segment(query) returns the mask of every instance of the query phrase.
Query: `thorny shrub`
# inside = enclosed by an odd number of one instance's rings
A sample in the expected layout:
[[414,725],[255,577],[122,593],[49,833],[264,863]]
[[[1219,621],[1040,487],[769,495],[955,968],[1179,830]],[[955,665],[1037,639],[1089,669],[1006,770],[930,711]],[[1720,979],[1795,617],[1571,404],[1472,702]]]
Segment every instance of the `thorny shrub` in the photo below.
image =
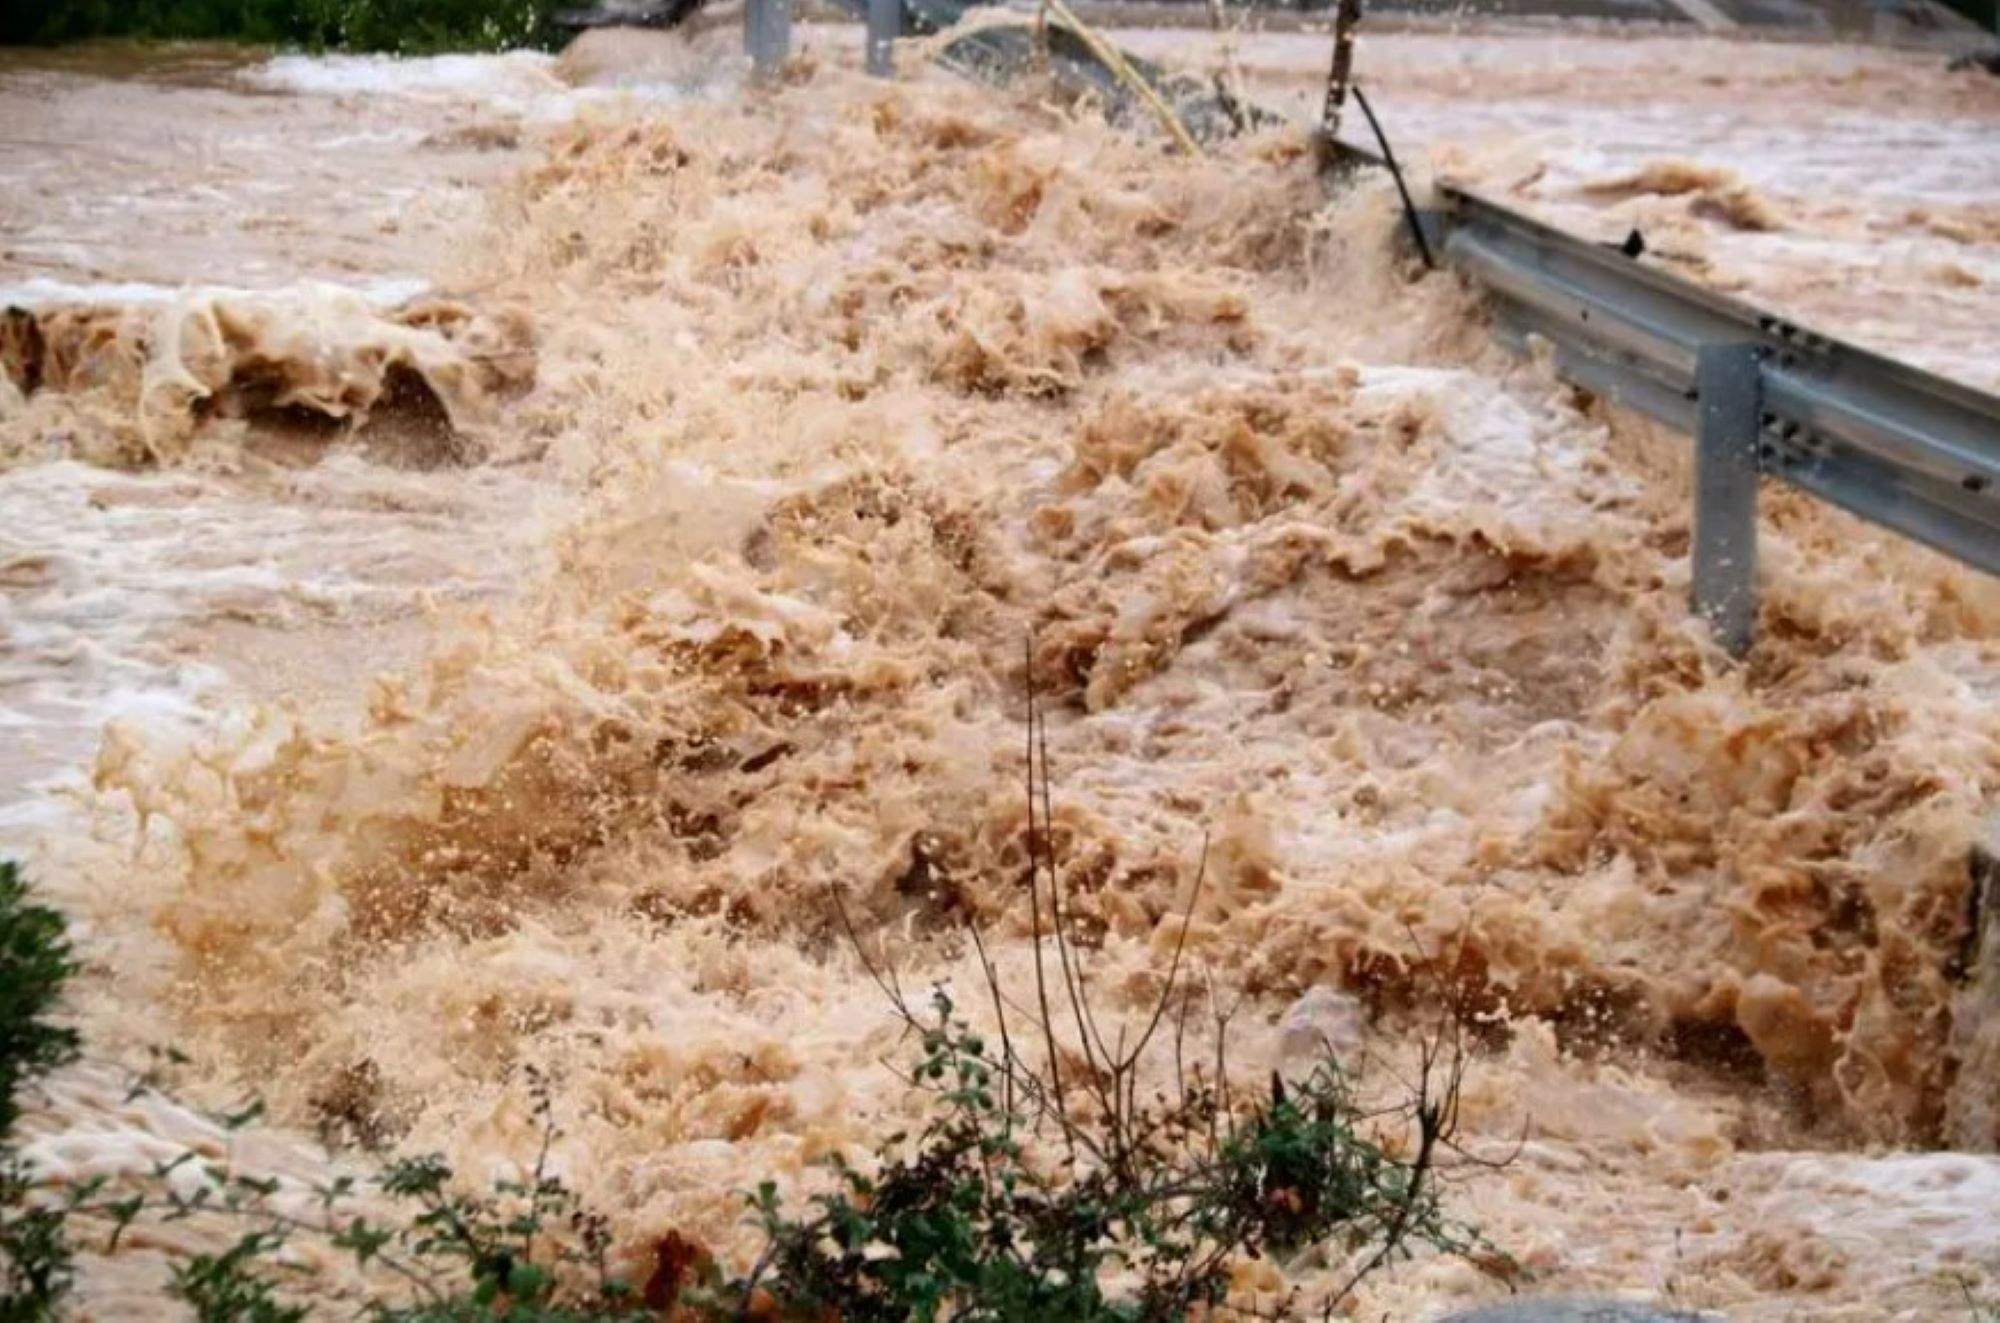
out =
[[[1045,1124],[1035,1111],[1049,1095],[1015,1075],[1005,1056],[957,1016],[949,996],[939,991],[914,1069],[914,1082],[934,1097],[933,1117],[916,1137],[891,1136],[892,1157],[870,1173],[836,1161],[837,1189],[816,1198],[809,1216],[787,1216],[770,1182],[759,1188],[754,1205],[769,1246],[748,1280],[722,1294],[760,1302],[789,1318],[835,1318],[863,1323],[916,1320],[1164,1322],[1225,1304],[1237,1262],[1330,1242],[1362,1258],[1340,1295],[1396,1252],[1421,1244],[1457,1253],[1474,1249],[1474,1236],[1442,1213],[1431,1146],[1399,1159],[1363,1133],[1367,1118],[1338,1065],[1329,1060],[1290,1088],[1274,1076],[1268,1095],[1249,1107],[1231,1106],[1225,1091],[1199,1084],[1155,1107],[1135,1107],[1122,1119],[1080,1107],[1067,1126]],[[1028,1141],[1047,1130],[1055,1156],[1038,1160]],[[1261,1311],[1264,1317],[1291,1317],[1295,1300]],[[1447,1123],[1433,1111],[1425,1133],[1440,1134]]]
[[[1350,1076],[1330,1051],[1304,1079],[1288,1085],[1274,1072],[1267,1090],[1245,1098],[1230,1087],[1226,1015],[1216,1015],[1198,1042],[1190,1042],[1191,993],[1183,974],[1186,938],[1206,870],[1205,848],[1164,983],[1132,1032],[1105,1032],[1055,844],[1045,732],[1030,692],[1027,734],[1028,876],[1035,959],[1031,996],[1006,988],[976,926],[965,933],[980,962],[997,1032],[977,1033],[941,988],[925,1012],[910,1005],[891,965],[873,959],[837,894],[832,901],[855,952],[920,1046],[908,1083],[931,1096],[930,1119],[915,1137],[891,1136],[871,1171],[835,1162],[835,1190],[815,1198],[810,1214],[788,1216],[769,1183],[754,1198],[767,1247],[748,1277],[722,1296],[772,1306],[784,1317],[880,1323],[946,1318],[994,1323],[1048,1319],[1159,1323],[1223,1311],[1293,1318],[1302,1304],[1296,1294],[1260,1307],[1231,1303],[1231,1283],[1243,1261],[1327,1247],[1353,1266],[1319,1305],[1328,1312],[1371,1272],[1419,1247],[1470,1256],[1485,1251],[1475,1232],[1445,1216],[1439,1179],[1446,1154],[1471,1163],[1455,1146],[1465,1056],[1463,1018],[1451,1009],[1419,1044],[1419,1076],[1402,1106],[1372,1113],[1358,1099]],[[1375,1137],[1386,1130],[1414,1133],[1405,1156]]]

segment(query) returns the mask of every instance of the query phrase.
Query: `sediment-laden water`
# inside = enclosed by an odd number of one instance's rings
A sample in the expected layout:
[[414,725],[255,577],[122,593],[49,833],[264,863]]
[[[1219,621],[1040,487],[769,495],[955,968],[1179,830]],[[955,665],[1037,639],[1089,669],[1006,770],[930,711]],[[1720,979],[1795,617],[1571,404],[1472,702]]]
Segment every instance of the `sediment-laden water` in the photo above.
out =
[[[1688,515],[1682,441],[1588,406],[1539,368],[1498,356],[1465,289],[1409,267],[1384,182],[1325,197],[1301,133],[1279,130],[1192,161],[1046,101],[912,69],[895,85],[862,80],[838,29],[780,87],[744,92],[729,38],[597,38],[557,60],[203,62],[197,76],[71,64],[0,71],[0,89],[50,141],[116,109],[153,126],[114,164],[33,154],[38,200],[8,214],[0,281],[25,308],[0,424],[6,705],[21,742],[6,830],[80,926],[92,962],[80,1009],[101,1056],[130,1062],[167,1040],[192,1058],[173,1083],[191,1104],[266,1097],[260,1160],[288,1171],[316,1162],[308,1137],[439,1150],[479,1174],[531,1155],[530,1065],[557,1082],[560,1170],[638,1246],[670,1227],[742,1254],[741,1188],[766,1174],[793,1188],[909,1120],[893,1021],[837,934],[831,891],[917,984],[973,977],[956,925],[985,924],[1003,971],[1025,971],[1023,728],[1031,689],[1047,711],[1056,831],[1113,1014],[1154,987],[1209,841],[1189,950],[1218,986],[1242,990],[1235,1054],[1258,1073],[1280,1055],[1284,1011],[1314,987],[1353,997],[1384,1081],[1405,1061],[1412,1013],[1450,985],[1492,1026],[1466,1104],[1474,1151],[1519,1156],[1454,1199],[1543,1285],[1660,1295],[1744,1317],[1933,1317],[1991,1273],[2000,1190],[1986,1090],[1952,1048],[1968,852],[2000,772],[2000,592],[1988,581],[1780,491],[1768,494],[1762,643],[1732,667],[1686,612]],[[1992,363],[1994,142],[2000,97],[1894,56],[1678,40],[1508,38],[1546,63],[1501,60],[1472,37],[1368,40],[1368,76],[1432,155],[1604,232],[1641,223],[1659,252],[1951,369]],[[114,1170],[201,1123],[98,1072],[60,1087],[34,1150],[62,1170]],[[1366,1284],[1358,1316],[1418,1319],[1508,1288],[1470,1264],[1421,1259]],[[1763,140],[1721,115],[1823,109],[1827,96],[1872,138]],[[107,1318],[149,1287],[143,1241],[89,1278]],[[1823,299],[1799,273],[1874,236],[1909,260],[1848,267]],[[1635,127],[1694,98],[1715,133],[1667,148]],[[174,163],[217,169],[212,203],[146,193]],[[1933,145],[1899,137],[1923,94],[1954,116]],[[1728,81],[1753,50],[1758,100]]]

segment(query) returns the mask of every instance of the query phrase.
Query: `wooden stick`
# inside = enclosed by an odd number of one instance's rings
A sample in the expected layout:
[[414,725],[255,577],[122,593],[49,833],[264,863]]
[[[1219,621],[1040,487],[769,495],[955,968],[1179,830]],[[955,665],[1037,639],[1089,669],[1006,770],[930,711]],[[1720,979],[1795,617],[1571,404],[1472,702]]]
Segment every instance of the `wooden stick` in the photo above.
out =
[[1063,0],[1046,0],[1046,5],[1064,24],[1072,29],[1100,61],[1110,68],[1113,74],[1148,105],[1170,136],[1189,154],[1199,156],[1201,149],[1180,119],[1153,87],[1134,70],[1119,51],[1083,22]]

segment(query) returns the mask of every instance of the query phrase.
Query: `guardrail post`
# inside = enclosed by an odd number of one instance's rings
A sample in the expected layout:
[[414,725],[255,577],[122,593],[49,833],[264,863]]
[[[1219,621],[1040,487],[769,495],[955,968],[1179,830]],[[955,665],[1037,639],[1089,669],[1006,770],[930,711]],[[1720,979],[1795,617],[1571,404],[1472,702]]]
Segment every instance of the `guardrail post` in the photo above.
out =
[[1961,987],[1953,1002],[1949,1050],[1958,1064],[1957,1083],[1946,1097],[1946,1138],[1954,1147],[1990,1151],[2000,1143],[2000,1094],[1991,1087],[2000,1069],[2000,816],[1989,815],[1975,838],[1969,862],[1969,926],[1945,974]]
[[902,34],[902,0],[869,0],[867,14],[866,73],[880,77],[892,77],[894,70],[892,48],[894,40]]
[[1701,345],[1697,359],[1698,430],[1696,447],[1692,606],[1695,611],[1709,620],[1722,646],[1735,658],[1746,654],[1753,640],[1756,614],[1758,459],[1761,402],[1760,349],[1750,344]]
[[752,62],[754,77],[761,79],[771,76],[788,57],[790,50],[791,0],[746,0],[744,11],[744,32],[745,46]]

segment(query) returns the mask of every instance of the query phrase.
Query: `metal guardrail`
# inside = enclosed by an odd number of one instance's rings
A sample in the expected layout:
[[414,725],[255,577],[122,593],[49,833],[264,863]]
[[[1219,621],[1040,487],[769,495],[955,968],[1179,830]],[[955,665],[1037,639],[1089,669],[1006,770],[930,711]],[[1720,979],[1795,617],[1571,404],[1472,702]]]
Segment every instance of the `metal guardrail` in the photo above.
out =
[[[1992,574],[2000,575],[2000,399],[1822,334],[1640,263],[1617,248],[1585,241],[1468,190],[1440,184],[1441,208],[1418,217],[1430,246],[1492,296],[1502,336],[1523,348],[1532,337],[1551,344],[1559,371],[1579,385],[1696,437],[1692,602],[1731,653],[1741,656],[1752,643],[1756,613],[1757,497],[1760,478],[1770,476]],[[868,22],[867,68],[878,76],[892,72],[890,45],[907,30],[940,30],[958,10],[955,0],[838,0]],[[789,54],[791,0],[746,0],[744,38],[758,74],[770,74]],[[1382,165],[1371,152],[1342,148],[1347,157]]]
[[2000,398],[1872,353],[1641,264],[1618,250],[1570,235],[1461,188],[1439,186],[1442,208],[1421,218],[1435,248],[1491,296],[1503,337],[1521,346],[1532,336],[1550,342],[1562,375],[1601,395],[1696,436],[1694,604],[1738,656],[1750,646],[1755,615],[1757,478],[1768,475],[1987,572],[2000,575]]

